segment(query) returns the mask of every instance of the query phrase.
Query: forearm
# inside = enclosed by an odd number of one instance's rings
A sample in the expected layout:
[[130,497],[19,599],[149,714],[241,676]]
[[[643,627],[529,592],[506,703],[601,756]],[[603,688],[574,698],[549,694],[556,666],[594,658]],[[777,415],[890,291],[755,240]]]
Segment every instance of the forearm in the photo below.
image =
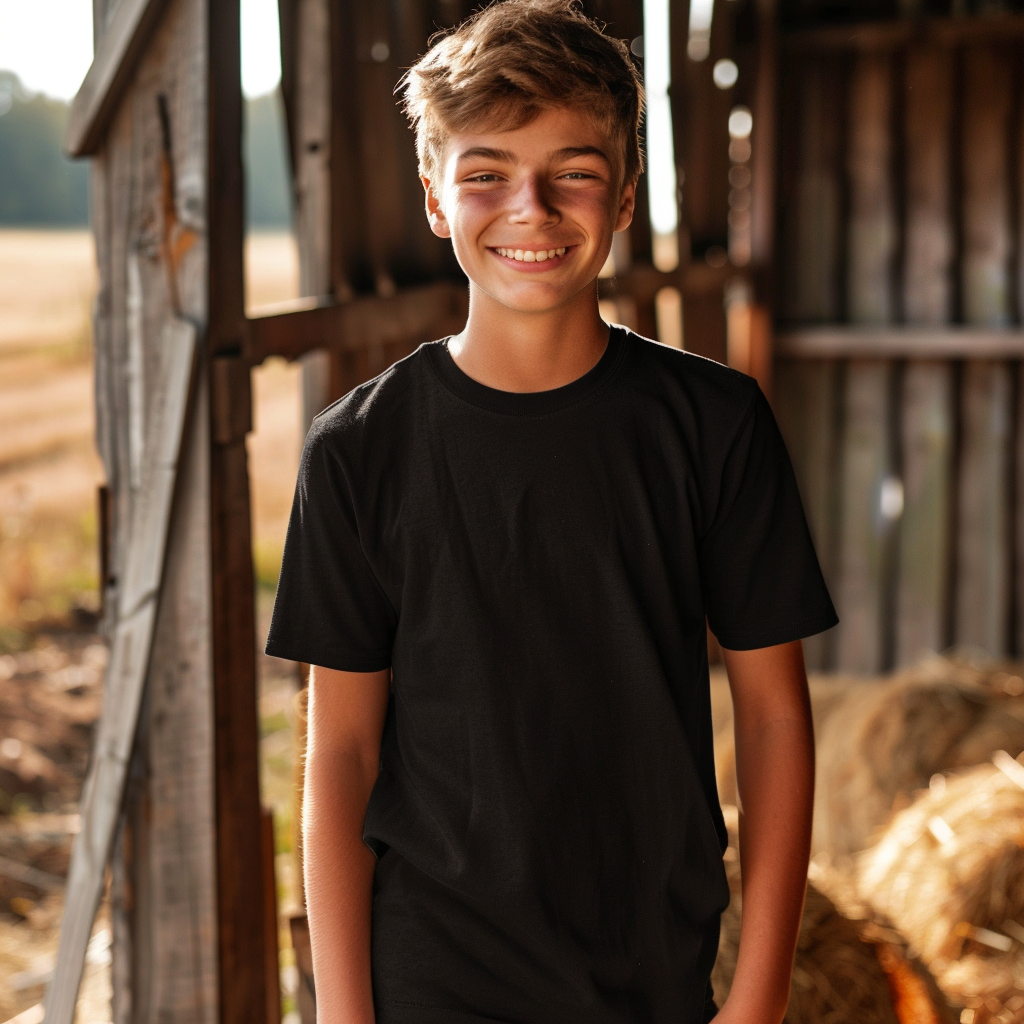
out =
[[805,895],[814,789],[814,745],[810,701],[800,641],[750,651],[723,651],[733,697],[743,905],[740,943],[735,974],[722,1015],[723,1024],[780,1024],[786,1009],[794,954]]
[[362,841],[362,829],[369,796],[376,777],[376,767],[356,752],[322,751],[311,745],[307,763],[303,828],[307,903],[317,995],[318,1019],[322,1024],[374,1024],[370,961],[370,941],[372,886],[376,857]]
[[749,1019],[764,1024],[781,1021],[786,1009],[792,965],[805,894],[810,839],[814,781],[813,731],[808,713],[748,723],[738,716],[736,723],[737,781],[740,809],[740,845],[743,905],[740,947],[729,1003],[750,1013]]

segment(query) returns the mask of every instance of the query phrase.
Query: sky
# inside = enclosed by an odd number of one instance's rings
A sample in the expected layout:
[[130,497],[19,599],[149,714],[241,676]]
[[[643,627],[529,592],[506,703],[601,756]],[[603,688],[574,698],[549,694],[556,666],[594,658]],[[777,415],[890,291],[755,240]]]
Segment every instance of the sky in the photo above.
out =
[[[0,0],[0,69],[14,71],[30,91],[44,93],[55,98],[69,100],[74,96],[92,61],[92,0]],[[258,95],[274,89],[280,77],[277,13],[277,0],[241,0],[242,60],[243,89],[247,96]]]

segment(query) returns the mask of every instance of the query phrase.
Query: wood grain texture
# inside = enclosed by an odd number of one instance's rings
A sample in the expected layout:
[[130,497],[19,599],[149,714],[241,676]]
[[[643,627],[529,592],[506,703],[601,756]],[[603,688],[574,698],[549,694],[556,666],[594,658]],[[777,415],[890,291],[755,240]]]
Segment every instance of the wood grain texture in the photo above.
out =
[[71,106],[64,147],[70,156],[85,156],[94,154],[101,145],[105,129],[118,106],[151,34],[169,0],[120,0],[104,29],[94,60]]
[[[999,656],[1007,652],[1010,608],[1010,534],[1009,530],[1011,386],[1009,366],[998,362],[970,362],[964,365],[962,382],[956,556],[957,587],[954,608],[954,641]],[[999,47],[972,47],[964,52],[964,105],[961,161],[963,185],[963,248],[961,270],[962,309],[965,322],[975,326],[1002,327],[1011,321],[1010,260],[1012,241],[1009,184],[1009,149],[1012,96],[1012,65],[1009,53]]]
[[842,67],[836,62],[810,60],[788,71],[783,86],[783,102],[792,112],[783,127],[784,171],[781,178],[783,231],[782,286],[779,305],[783,320],[792,323],[835,322],[841,318],[840,269],[843,263],[842,188],[842,116]]
[[103,710],[96,731],[93,756],[81,799],[81,830],[75,841],[68,876],[68,892],[53,983],[47,992],[46,1017],[48,1024],[72,1024],[86,950],[121,809],[127,770],[134,743],[156,622],[178,466],[195,363],[196,333],[192,325],[178,320],[161,340],[167,351],[169,375],[155,395],[157,402],[147,435],[145,475],[130,526],[128,569],[117,593],[118,607],[110,661],[105,678]]
[[[175,432],[168,424],[167,390],[182,374],[182,333],[194,344],[194,325],[205,320],[205,298],[194,285],[205,272],[203,247],[195,244],[203,223],[205,136],[201,122],[191,113],[204,110],[202,13],[195,0],[175,0],[165,11],[135,63],[130,90],[112,113],[94,176],[101,287],[97,310],[103,354],[97,363],[97,394],[108,410],[105,442],[112,499],[112,564],[119,629],[134,631],[139,644],[145,633],[145,609],[156,602],[155,584],[142,571],[147,562],[165,565],[159,529],[136,525],[160,516],[161,498],[171,500],[168,480]],[[183,1019],[212,1024],[218,1010],[213,916],[212,755],[203,738],[209,731],[209,671],[202,630],[209,593],[207,564],[202,563],[206,525],[204,491],[193,489],[196,472],[205,484],[204,400],[201,376],[191,412],[198,425],[184,445],[173,520],[166,534],[168,554],[157,613],[150,625],[153,655],[138,648],[149,660],[145,699],[136,706],[147,737],[127,762],[132,740],[116,732],[110,720],[133,713],[132,695],[108,684],[99,749],[127,742],[122,766],[134,779],[126,798],[124,836],[117,846],[113,893],[115,1015],[118,1022]],[[130,486],[128,430],[128,262],[134,262],[132,331],[141,345],[132,368],[146,384],[135,399],[150,450],[141,462],[138,486]],[[108,781],[96,788],[116,803],[120,790]],[[125,662],[118,646],[111,663],[114,672]],[[57,977],[70,985],[74,974],[60,969]],[[136,600],[140,610],[133,618],[126,610]],[[162,478],[159,488],[147,480],[154,473]]]
[[[948,601],[951,582],[949,565],[954,414],[952,367],[942,361],[913,361],[905,367],[901,388],[900,433],[904,508],[899,527],[894,659],[897,666],[909,664],[924,654],[944,649],[948,643]],[[905,85],[905,239],[903,289],[903,305],[906,322],[917,325],[943,325],[949,321],[953,306],[953,260],[955,241],[951,212],[953,69],[946,53],[934,48],[913,48],[907,55]]]
[[398,342],[410,343],[439,337],[461,328],[465,321],[468,300],[466,290],[455,284],[440,283],[404,290],[388,298],[370,296],[357,298],[335,305],[327,305],[251,319],[249,323],[253,356],[257,362],[273,354],[294,360],[312,349],[321,348],[339,352],[367,350]]
[[275,831],[273,811],[268,808],[263,808],[261,819],[261,844],[263,876],[265,970],[267,994],[266,1024],[281,1024],[282,1011],[279,954],[277,889],[275,865]]
[[[348,298],[352,291],[346,282],[332,282],[332,206],[331,155],[335,142],[336,129],[332,122],[331,25],[331,5],[328,0],[290,0],[291,7],[289,23],[294,26],[291,36],[295,47],[285,62],[293,72],[292,101],[286,109],[289,120],[289,134],[293,141],[292,164],[296,238],[299,258],[299,281],[302,294],[327,299],[333,292],[340,298]],[[303,360],[302,374],[301,411],[303,436],[314,416],[330,402],[330,359],[326,352],[310,351]],[[349,161],[340,160],[337,172],[342,174]]]
[[848,320],[858,324],[885,324],[892,321],[895,309],[893,289],[893,265],[897,235],[894,201],[892,155],[893,77],[891,61],[887,56],[861,56],[855,61],[850,81],[847,167],[850,206],[848,231],[847,302]]
[[883,518],[880,509],[881,487],[892,470],[889,428],[892,379],[892,364],[885,360],[857,360],[846,365],[839,499],[841,511],[836,591],[832,592],[840,619],[836,651],[837,670],[865,674],[879,674],[886,666],[888,655],[886,630],[886,595],[890,553],[891,523]]
[[244,312],[243,236],[244,224],[241,155],[242,96],[240,82],[239,0],[205,0],[208,39],[216,42],[216,53],[206,62],[209,124],[206,167],[209,196],[207,248],[211,259],[207,287],[206,372],[216,384],[214,369],[221,355],[239,368],[224,375],[231,383],[227,391],[211,389],[211,435],[209,493],[213,719],[216,810],[217,914],[220,1024],[246,1024],[265,1019],[268,1005],[262,828],[259,789],[259,734],[257,706],[255,592],[252,556],[250,495],[245,435],[248,429],[250,375],[242,366],[247,360],[248,332]]
[[[843,382],[841,364],[835,361],[784,360],[776,363],[775,412],[794,465],[803,504],[819,561],[831,594],[836,596],[838,511],[835,467],[839,452],[839,409]],[[826,633],[804,639],[805,660],[810,671],[828,671],[834,666],[836,628]]]
[[957,583],[954,608],[955,643],[980,650],[995,658],[1004,655],[1008,650],[1010,577],[1008,472],[1010,467],[1011,411],[1010,370],[1003,364],[970,362],[964,365],[961,396],[961,438],[959,480],[959,511],[957,557]]
[[[892,446],[889,438],[893,365],[887,360],[852,360],[846,368],[839,498],[841,512],[836,599],[839,620],[836,667],[843,672],[878,673],[888,661],[887,616],[888,580],[894,530],[878,509],[881,487],[892,471]],[[896,234],[892,171],[892,122],[893,78],[891,61],[886,57],[861,55],[854,62],[849,88],[849,137],[847,153],[849,208],[846,305],[850,322],[860,325],[881,325],[891,321],[894,313],[893,274]]]
[[894,660],[897,666],[908,665],[927,653],[944,650],[948,645],[948,602],[951,582],[949,553],[950,547],[954,399],[952,369],[946,362],[917,362],[906,366],[901,391],[901,419],[902,477],[905,501],[900,527]]
[[843,325],[783,329],[775,338],[776,353],[783,358],[818,360],[828,358],[884,358],[921,360],[964,360],[1018,359],[1024,357],[1024,332],[1014,329],[994,329],[955,325],[866,327]]

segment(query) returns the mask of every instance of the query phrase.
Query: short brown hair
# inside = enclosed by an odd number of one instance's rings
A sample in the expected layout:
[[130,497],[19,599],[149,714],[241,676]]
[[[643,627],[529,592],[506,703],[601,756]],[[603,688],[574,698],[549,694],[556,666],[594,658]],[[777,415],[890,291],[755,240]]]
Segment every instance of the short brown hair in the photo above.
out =
[[634,182],[644,167],[638,131],[644,103],[643,83],[625,42],[605,34],[602,26],[582,14],[577,0],[498,0],[471,16],[455,29],[431,38],[429,51],[405,73],[396,90],[403,90],[403,107],[413,124],[421,173],[433,180],[443,157],[445,135],[451,131],[463,131],[482,126],[498,131],[519,129],[550,107],[568,105],[590,111],[622,141],[624,181]]

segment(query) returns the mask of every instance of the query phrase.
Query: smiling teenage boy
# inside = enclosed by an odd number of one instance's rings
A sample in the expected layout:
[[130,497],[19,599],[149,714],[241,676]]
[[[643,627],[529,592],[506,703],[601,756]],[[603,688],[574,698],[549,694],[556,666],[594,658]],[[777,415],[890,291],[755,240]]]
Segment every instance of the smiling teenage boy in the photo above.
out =
[[783,1017],[806,876],[813,783],[813,742],[800,640],[837,621],[814,555],[788,458],[767,403],[752,378],[602,321],[595,283],[616,232],[629,226],[641,162],[637,130],[643,92],[627,50],[564,0],[509,0],[489,7],[435,45],[405,77],[405,103],[415,125],[428,217],[435,234],[449,239],[470,284],[469,317],[460,334],[428,344],[317,416],[306,440],[267,651],[316,666],[312,669],[304,829],[308,904],[320,1024],[701,1024],[717,1012],[708,981],[728,892],[722,861],[725,832],[714,780],[705,617],[722,643],[734,699],[744,908],[738,966],[720,1024],[777,1024]]

